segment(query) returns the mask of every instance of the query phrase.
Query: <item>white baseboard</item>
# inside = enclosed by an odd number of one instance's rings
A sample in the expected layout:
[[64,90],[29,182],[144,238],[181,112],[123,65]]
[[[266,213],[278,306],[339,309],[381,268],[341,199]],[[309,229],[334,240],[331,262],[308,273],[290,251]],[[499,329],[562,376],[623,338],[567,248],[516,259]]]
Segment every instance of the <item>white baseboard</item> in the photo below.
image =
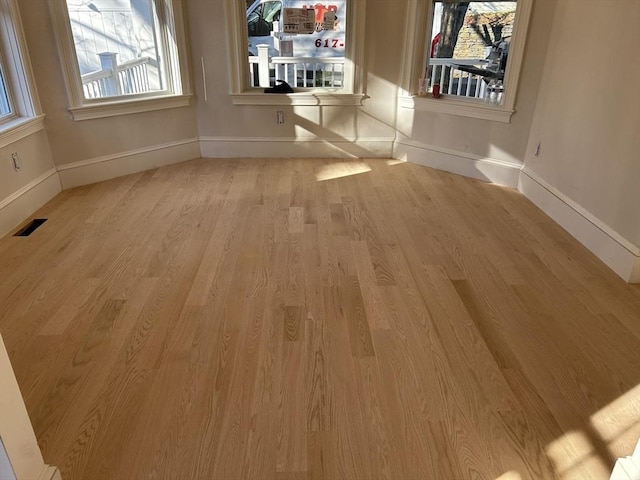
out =
[[628,282],[631,283],[636,284],[640,284],[640,257],[636,256],[634,263],[631,270],[631,274],[629,279]]
[[619,458],[615,463],[613,471],[610,477],[610,480],[635,480],[640,479],[640,439],[637,444],[631,456]]
[[341,138],[327,139],[295,137],[200,137],[201,156],[205,158],[290,158],[294,157],[307,158],[382,158],[391,156],[393,145],[393,137],[353,138]]
[[38,480],[61,480],[61,475],[58,469],[55,467],[46,464],[43,470],[38,478]]
[[197,158],[201,155],[198,139],[192,138],[143,148],[58,166],[58,170],[63,189],[68,189],[138,172]]
[[50,200],[62,190],[59,176],[57,170],[53,168],[32,181],[8,197],[0,201],[0,238],[15,228],[37,210]]
[[524,168],[521,173],[518,189],[523,194],[585,246],[624,280],[630,283],[640,283],[640,248],[634,245],[592,214],[532,172]]
[[284,138],[201,137],[153,146],[59,166],[57,170],[52,169],[0,202],[0,237],[9,232],[62,190],[197,158],[259,157],[344,158],[391,157],[434,168],[506,186],[515,187],[576,238],[626,281],[640,284],[640,248],[625,239],[611,228],[536,175],[517,164],[450,150],[406,140],[395,141],[391,138],[346,139]]
[[441,170],[497,184],[516,188],[518,184],[519,173],[522,166],[518,164],[447,149],[408,140],[398,140],[394,143],[393,158],[399,159]]

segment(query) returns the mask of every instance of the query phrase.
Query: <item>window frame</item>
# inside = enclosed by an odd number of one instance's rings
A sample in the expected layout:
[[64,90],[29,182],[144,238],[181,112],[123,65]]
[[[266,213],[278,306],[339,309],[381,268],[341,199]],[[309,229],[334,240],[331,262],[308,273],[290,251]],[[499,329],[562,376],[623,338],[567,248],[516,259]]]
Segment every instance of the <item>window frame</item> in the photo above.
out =
[[38,97],[35,80],[31,66],[17,0],[0,0],[0,45],[0,55],[2,63],[5,84],[12,111],[12,115],[4,117],[0,123],[0,148],[4,147],[19,140],[44,129],[44,117]]
[[510,123],[515,109],[515,104],[524,55],[533,0],[517,0],[517,5],[509,54],[504,80],[505,90],[502,105],[491,105],[478,100],[444,95],[437,99],[429,96],[420,96],[415,93],[419,88],[419,79],[425,70],[427,55],[429,51],[431,27],[433,23],[433,0],[410,0],[407,16],[405,43],[405,55],[399,99],[399,106],[403,108],[443,113],[506,123]]
[[258,105],[349,106],[360,106],[366,97],[366,87],[364,79],[365,63],[365,26],[366,0],[347,0],[347,29],[345,35],[346,40],[344,86],[339,89],[318,87],[308,88],[296,88],[297,92],[290,94],[265,94],[259,87],[249,88],[249,68],[247,59],[248,45],[248,34],[246,22],[246,2],[242,0],[225,0],[224,7],[230,55],[230,93],[234,105]]
[[69,110],[76,121],[188,106],[192,97],[190,85],[190,74],[188,66],[188,55],[185,32],[182,0],[169,0],[165,1],[153,0],[159,23],[161,49],[167,61],[166,72],[166,81],[167,85],[165,90],[129,95],[112,96],[90,99],[85,98],[82,86],[82,82],[66,0],[49,0],[49,4],[69,102]]

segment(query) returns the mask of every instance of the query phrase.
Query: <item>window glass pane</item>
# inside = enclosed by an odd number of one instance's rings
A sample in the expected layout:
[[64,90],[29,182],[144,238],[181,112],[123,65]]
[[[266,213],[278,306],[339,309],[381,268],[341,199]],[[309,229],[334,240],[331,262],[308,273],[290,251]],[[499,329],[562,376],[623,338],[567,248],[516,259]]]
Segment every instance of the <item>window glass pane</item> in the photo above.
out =
[[5,81],[4,72],[2,71],[2,67],[0,64],[0,118],[8,116],[12,114],[11,106],[9,100],[8,92]]
[[[248,38],[250,81],[252,87],[265,87],[274,86],[278,80],[284,80],[293,87],[312,87],[341,88],[343,84],[347,14],[347,0],[333,0],[323,3],[300,0],[253,0],[248,6],[246,11]],[[268,61],[259,63],[259,45],[264,45],[268,55]]]
[[85,98],[96,98],[145,93],[166,90],[166,83],[162,54],[159,41],[158,24],[153,0],[66,0],[83,87]]
[[501,104],[504,94],[504,79],[517,4],[516,0],[506,1],[482,1],[456,2],[435,0],[433,22],[428,48],[427,84],[431,91],[477,99],[497,105]]

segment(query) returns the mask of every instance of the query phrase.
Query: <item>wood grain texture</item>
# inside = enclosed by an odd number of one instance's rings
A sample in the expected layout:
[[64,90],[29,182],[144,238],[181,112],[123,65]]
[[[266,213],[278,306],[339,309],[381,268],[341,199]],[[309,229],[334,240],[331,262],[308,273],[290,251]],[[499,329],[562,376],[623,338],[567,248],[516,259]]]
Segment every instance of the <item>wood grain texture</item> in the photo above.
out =
[[629,455],[640,430],[640,286],[627,285],[518,192],[414,165],[382,160],[200,159],[61,192],[35,215],[49,220],[31,236],[0,239],[0,327],[46,462],[60,467],[64,479],[168,479],[223,480],[250,479],[447,480],[515,478],[522,480],[606,478],[616,457]]

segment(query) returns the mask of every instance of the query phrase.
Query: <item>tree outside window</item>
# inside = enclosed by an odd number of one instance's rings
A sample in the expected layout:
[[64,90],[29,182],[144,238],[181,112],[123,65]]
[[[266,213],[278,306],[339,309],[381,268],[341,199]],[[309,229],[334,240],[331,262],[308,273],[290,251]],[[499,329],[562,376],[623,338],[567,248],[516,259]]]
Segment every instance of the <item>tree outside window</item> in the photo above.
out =
[[507,64],[517,5],[516,0],[506,1],[479,1],[453,2],[445,0],[434,0],[433,5],[433,18],[430,40],[430,51],[425,72],[428,86],[432,89],[436,84],[442,93],[479,100],[498,105],[502,104]]

